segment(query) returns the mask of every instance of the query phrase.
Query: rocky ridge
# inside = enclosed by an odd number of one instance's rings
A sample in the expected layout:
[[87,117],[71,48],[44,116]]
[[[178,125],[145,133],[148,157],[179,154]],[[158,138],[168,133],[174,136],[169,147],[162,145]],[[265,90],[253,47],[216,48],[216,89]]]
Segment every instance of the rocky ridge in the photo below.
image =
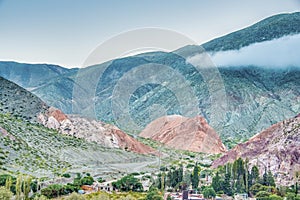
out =
[[39,122],[46,126],[46,127],[58,130],[60,133],[84,139],[89,142],[95,142],[105,147],[114,148],[118,148],[138,153],[149,154],[154,154],[155,150],[150,147],[143,144],[132,137],[128,135],[122,131],[117,127],[113,125],[97,121],[93,119],[82,118],[82,117],[75,115],[66,115],[61,111],[55,108],[50,107],[47,113],[39,113],[38,118]]
[[262,174],[265,169],[270,170],[275,174],[276,182],[282,185],[289,185],[295,182],[295,173],[300,170],[300,115],[297,115],[296,117],[288,119],[273,125],[267,129],[257,134],[251,138],[246,142],[238,145],[223,156],[213,162],[212,167],[216,168],[217,166],[226,164],[235,160],[240,157],[244,159],[249,159],[250,166],[256,164],[260,167],[260,171]]
[[211,128],[203,117],[197,116],[193,118],[189,118],[177,115],[172,115],[170,116],[165,116],[157,119],[150,123],[140,134],[141,137],[150,138],[165,144],[167,146],[172,148],[197,152],[216,154],[219,153],[224,153],[227,151],[224,145],[216,132]]

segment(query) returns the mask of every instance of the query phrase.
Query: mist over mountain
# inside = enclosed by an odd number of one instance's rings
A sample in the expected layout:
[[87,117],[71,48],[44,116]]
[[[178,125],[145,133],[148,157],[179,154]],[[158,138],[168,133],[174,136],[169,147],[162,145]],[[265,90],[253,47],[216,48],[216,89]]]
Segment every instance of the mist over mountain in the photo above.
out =
[[[296,115],[300,110],[300,75],[299,60],[297,56],[300,30],[300,13],[274,15],[249,27],[213,40],[200,46],[187,46],[172,52],[152,52],[118,59],[81,69],[66,69],[56,66],[36,65],[34,72],[24,64],[1,62],[0,67],[0,75],[29,89],[35,94],[50,105],[58,108],[67,113],[73,113],[80,114],[106,122],[117,124],[121,129],[134,134],[139,132],[149,123],[160,116],[177,114],[192,117],[198,115],[204,116],[207,121],[223,139],[225,144],[235,143],[246,139],[275,123]],[[28,75],[21,78],[20,68]]]
[[285,36],[281,38],[259,43],[255,43],[237,50],[232,50],[216,52],[211,52],[211,57],[214,63],[218,66],[251,66],[249,65],[271,68],[300,67],[300,60],[299,56],[300,48],[300,34]]

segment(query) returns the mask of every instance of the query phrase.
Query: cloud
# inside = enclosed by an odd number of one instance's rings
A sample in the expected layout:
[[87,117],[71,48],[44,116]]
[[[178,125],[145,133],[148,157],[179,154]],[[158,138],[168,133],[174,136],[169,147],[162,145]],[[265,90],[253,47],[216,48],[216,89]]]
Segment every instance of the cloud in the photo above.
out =
[[300,34],[296,34],[298,35],[287,36],[269,41],[258,43],[256,43],[238,50],[222,51],[213,53],[211,52],[209,53],[213,62],[218,66],[247,66],[252,65],[272,68],[277,67],[282,67],[295,66],[300,67]]

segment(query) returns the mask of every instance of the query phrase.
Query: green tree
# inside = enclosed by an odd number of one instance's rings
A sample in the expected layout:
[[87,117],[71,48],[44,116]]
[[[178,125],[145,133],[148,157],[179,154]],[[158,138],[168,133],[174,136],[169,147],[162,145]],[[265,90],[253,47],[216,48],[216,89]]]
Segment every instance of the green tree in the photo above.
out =
[[204,198],[209,198],[210,199],[216,197],[216,193],[214,189],[210,187],[206,187],[205,189],[204,187],[203,194]]
[[218,171],[214,177],[213,177],[212,181],[212,185],[213,189],[217,192],[222,190],[221,176],[220,178],[219,173]]
[[189,188],[191,184],[191,172],[187,171],[186,171],[183,177],[183,186],[184,184],[186,188],[182,188],[184,189]]
[[21,200],[22,198],[22,194],[23,196],[22,191],[22,185],[23,179],[22,175],[20,175],[17,177],[16,184],[16,188],[15,186],[16,190],[16,195],[15,199],[17,200]]
[[225,178],[223,186],[223,189],[224,193],[230,196],[234,195],[233,194],[233,193],[230,181],[231,180],[230,178],[230,174],[229,172],[225,174]]
[[275,188],[276,184],[275,186],[275,181],[273,175],[270,170],[269,170],[267,174],[267,185],[270,186],[274,186]]
[[90,176],[86,176],[80,180],[81,185],[92,185],[94,183],[94,179]]
[[251,170],[251,175],[252,183],[251,181],[252,184],[250,185],[253,185],[259,182],[259,170],[257,166],[255,165],[254,165]]
[[138,179],[131,175],[128,175],[124,177],[117,181],[112,183],[113,187],[122,191],[143,191],[143,187],[141,183],[140,183]]
[[31,182],[32,178],[29,176],[26,177],[25,176],[22,184],[23,186],[23,191],[25,198],[25,199],[29,199],[29,196],[28,196],[31,190]]
[[12,182],[12,177],[10,176],[8,176],[7,180],[6,178],[5,188],[9,190],[11,190]]
[[199,168],[196,162],[196,165],[194,167],[192,177],[192,182],[191,180],[192,184],[192,188],[196,189],[197,187],[198,189],[199,181]]
[[2,186],[0,188],[0,199],[3,200],[10,200],[12,198],[13,194],[11,191],[6,188]]

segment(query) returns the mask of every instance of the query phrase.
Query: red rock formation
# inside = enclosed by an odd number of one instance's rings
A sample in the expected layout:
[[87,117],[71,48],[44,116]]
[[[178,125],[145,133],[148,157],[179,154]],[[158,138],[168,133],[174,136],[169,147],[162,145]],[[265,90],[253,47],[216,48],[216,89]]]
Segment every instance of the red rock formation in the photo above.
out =
[[[283,121],[273,125],[269,128],[256,135],[251,138],[246,142],[238,145],[223,156],[213,162],[212,167],[216,168],[217,166],[226,164],[228,162],[232,162],[240,157],[244,159],[248,158],[251,165],[258,164],[262,174],[265,168],[267,168],[273,172],[271,173],[275,173],[277,183],[284,185],[288,185],[293,183],[295,172],[300,170],[300,117],[299,115],[294,118]],[[287,174],[283,177],[282,174]]]
[[150,147],[139,142],[137,140],[118,129],[113,129],[113,133],[116,137],[119,143],[119,146],[123,149],[125,149],[129,151],[145,154],[157,154],[155,150]]
[[90,142],[95,142],[105,147],[115,148],[119,148],[123,149],[137,153],[146,154],[156,154],[156,151],[150,147],[138,141],[132,137],[128,135],[115,126],[113,125],[103,123],[95,120],[91,120],[77,116],[73,115],[66,115],[61,111],[55,108],[51,107],[45,114],[40,113],[38,117],[40,123],[49,128],[55,129],[59,131],[60,133],[84,139]]
[[170,147],[177,149],[179,149],[197,152],[210,153],[222,153],[226,152],[226,148],[220,139],[217,133],[209,126],[204,118],[200,116],[197,116],[193,118],[187,118],[182,116],[176,115],[166,116],[157,119],[150,123],[140,134],[141,137],[150,138],[165,144]]
[[60,110],[56,109],[52,107],[50,107],[49,110],[49,116],[51,116],[55,118],[58,122],[63,122],[61,121],[65,120],[69,118]]

